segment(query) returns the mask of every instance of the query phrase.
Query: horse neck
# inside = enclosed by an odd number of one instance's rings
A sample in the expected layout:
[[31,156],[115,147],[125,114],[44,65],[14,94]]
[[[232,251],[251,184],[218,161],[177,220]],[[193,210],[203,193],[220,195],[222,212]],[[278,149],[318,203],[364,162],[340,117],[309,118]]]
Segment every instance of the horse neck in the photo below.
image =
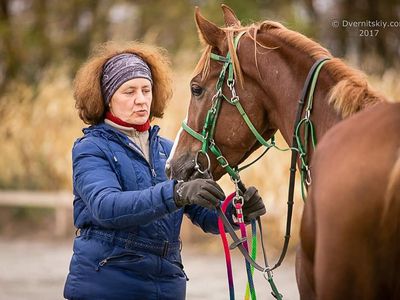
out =
[[[313,64],[316,60],[306,54],[286,46],[282,45],[278,50],[271,50],[258,59],[258,65],[261,76],[255,70],[253,76],[257,76],[260,84],[267,97],[264,97],[264,106],[269,117],[269,121],[274,128],[279,129],[287,144],[291,145],[293,136],[295,119],[299,100],[307,75]],[[322,67],[315,90],[311,118],[315,128],[318,141],[326,132],[330,128],[340,121],[342,118],[328,102],[328,95],[331,88],[337,83],[326,69]],[[266,52],[266,50],[261,49],[260,52]],[[286,47],[286,52],[283,52]]]
[[[291,90],[288,94],[288,97],[282,96],[278,96],[274,101],[278,103],[277,110],[279,115],[286,115],[285,117],[276,120],[278,126],[285,140],[289,145],[291,144],[294,131],[295,121],[301,95],[307,75],[315,61],[304,57],[305,59],[297,66],[298,70],[294,69],[295,62],[288,62],[286,68],[290,67],[290,80],[287,88]],[[323,66],[318,77],[313,99],[313,105],[311,113],[311,119],[315,128],[317,141],[333,126],[342,120],[341,115],[328,103],[329,93],[331,89],[337,83]],[[303,117],[307,105],[308,95],[304,99]]]

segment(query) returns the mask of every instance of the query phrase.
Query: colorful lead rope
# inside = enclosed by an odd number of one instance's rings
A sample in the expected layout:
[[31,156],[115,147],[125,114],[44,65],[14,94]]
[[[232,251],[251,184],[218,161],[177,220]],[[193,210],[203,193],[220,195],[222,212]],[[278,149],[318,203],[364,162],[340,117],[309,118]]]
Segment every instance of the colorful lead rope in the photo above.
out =
[[[218,220],[218,225],[222,242],[224,250],[227,271],[228,281],[229,288],[230,300],[235,300],[234,284],[231,259],[229,246],[224,226],[222,221],[219,217]],[[231,202],[235,195],[235,191],[227,197],[223,203],[221,208],[223,212],[224,214],[226,210],[229,203]]]
[[[218,221],[218,225],[224,250],[226,262],[228,281],[230,297],[230,300],[235,300],[234,283],[232,268],[232,263],[230,253],[230,249],[226,235],[224,226],[222,221],[219,217]],[[255,269],[246,261],[246,268],[248,280],[246,288],[245,300],[248,300],[250,295],[252,300],[256,300],[256,296],[253,279],[252,275]],[[248,252],[247,234],[246,229],[241,210],[242,203],[237,203],[234,205],[237,212],[238,221],[243,241],[243,245]],[[256,259],[257,246],[256,235],[256,226],[255,221],[252,221],[252,251],[251,255],[253,259]],[[224,214],[228,206],[236,196],[236,192],[234,192],[228,196],[223,203],[221,208]]]
[[[257,240],[256,221],[252,219],[251,224],[252,244],[251,248],[252,252],[251,253],[251,257],[255,260],[256,260],[257,250]],[[250,294],[250,287],[249,283],[247,283],[245,296],[245,300],[249,300]],[[251,266],[251,274],[255,273],[254,272],[254,266]],[[256,297],[254,294],[253,299],[256,299]]]

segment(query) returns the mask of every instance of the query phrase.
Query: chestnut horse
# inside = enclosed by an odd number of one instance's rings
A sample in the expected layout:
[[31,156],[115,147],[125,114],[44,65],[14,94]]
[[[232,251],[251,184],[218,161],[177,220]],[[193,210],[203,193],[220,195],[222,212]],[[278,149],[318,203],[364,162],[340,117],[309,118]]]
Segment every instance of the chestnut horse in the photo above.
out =
[[[312,181],[304,208],[301,226],[301,241],[297,255],[296,273],[301,299],[400,299],[400,180],[400,103],[391,103],[369,87],[363,74],[347,66],[314,41],[275,22],[267,21],[242,27],[231,9],[223,5],[226,27],[221,28],[203,18],[196,8],[195,18],[201,40],[206,44],[206,49],[195,70],[196,75],[191,81],[191,97],[186,124],[195,131],[201,132],[207,112],[211,107],[216,85],[223,63],[210,59],[210,52],[225,57],[229,52],[235,69],[236,92],[245,111],[258,132],[267,140],[279,129],[287,144],[291,144],[298,100],[306,77],[313,63],[322,57],[330,58],[322,68],[316,85],[311,117],[318,143],[315,151],[306,153],[311,164]],[[234,105],[223,100],[215,125],[214,140],[230,165],[237,166],[260,146]],[[186,131],[179,131],[168,166],[171,177],[186,180],[195,174],[195,157],[202,144]],[[210,170],[216,180],[225,174],[225,169],[220,166],[215,158],[210,154]],[[242,32],[237,48],[233,45],[233,37]],[[229,98],[231,91],[224,83],[222,93]],[[201,166],[207,164],[203,156],[199,158]]]

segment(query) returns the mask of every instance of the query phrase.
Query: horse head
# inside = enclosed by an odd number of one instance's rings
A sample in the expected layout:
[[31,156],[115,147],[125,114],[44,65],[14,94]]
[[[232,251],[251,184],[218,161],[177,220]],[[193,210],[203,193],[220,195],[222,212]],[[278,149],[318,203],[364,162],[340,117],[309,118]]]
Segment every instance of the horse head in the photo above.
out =
[[[196,7],[195,18],[200,40],[205,44],[205,50],[196,67],[195,74],[190,83],[191,97],[186,120],[175,141],[173,150],[167,165],[167,173],[173,178],[184,180],[199,176],[199,173],[210,173],[217,180],[227,172],[223,166],[225,162],[234,168],[242,162],[253,152],[261,146],[250,129],[242,115],[234,104],[234,101],[239,100],[240,104],[256,130],[265,139],[269,139],[277,129],[269,122],[265,107],[265,100],[269,97],[254,78],[258,76],[256,64],[253,57],[248,53],[254,53],[254,45],[232,10],[228,6],[222,5],[226,27],[221,28],[204,18]],[[220,154],[218,159],[210,149],[210,144],[214,144]],[[195,137],[196,133],[211,139],[205,145],[201,137]],[[230,66],[227,62],[227,57],[230,61]],[[244,64],[247,68],[241,68]],[[247,40],[246,44],[242,41]]]

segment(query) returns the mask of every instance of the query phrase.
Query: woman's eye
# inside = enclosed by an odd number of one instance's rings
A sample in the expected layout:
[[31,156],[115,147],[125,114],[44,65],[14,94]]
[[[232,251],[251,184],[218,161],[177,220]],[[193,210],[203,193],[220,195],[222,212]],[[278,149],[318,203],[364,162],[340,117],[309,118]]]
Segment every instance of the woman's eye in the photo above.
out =
[[195,84],[194,83],[191,87],[191,91],[192,95],[196,96],[200,96],[202,94],[203,90],[203,88]]

